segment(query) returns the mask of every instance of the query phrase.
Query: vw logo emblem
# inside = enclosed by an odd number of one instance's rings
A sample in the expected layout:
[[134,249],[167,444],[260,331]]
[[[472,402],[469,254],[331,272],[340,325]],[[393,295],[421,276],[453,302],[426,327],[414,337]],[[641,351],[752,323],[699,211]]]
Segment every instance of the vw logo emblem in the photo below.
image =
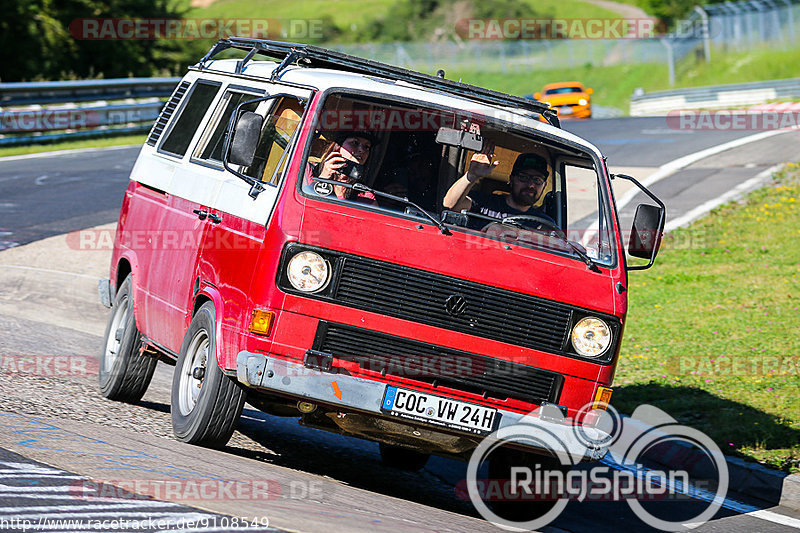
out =
[[466,311],[467,305],[467,301],[461,294],[455,294],[448,297],[445,302],[445,308],[448,314],[453,317],[457,317],[461,315]]

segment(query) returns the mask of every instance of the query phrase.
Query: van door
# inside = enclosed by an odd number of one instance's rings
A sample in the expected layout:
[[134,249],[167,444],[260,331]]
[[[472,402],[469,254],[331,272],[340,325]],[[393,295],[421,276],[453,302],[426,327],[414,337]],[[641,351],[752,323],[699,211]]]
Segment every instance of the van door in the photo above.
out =
[[[218,340],[219,353],[228,353],[222,345],[235,346],[241,342],[241,335],[247,331],[252,307],[248,297],[254,267],[262,250],[268,221],[277,201],[280,184],[296,142],[297,133],[305,110],[304,103],[309,91],[292,90],[301,98],[281,96],[241,108],[263,115],[264,119],[255,159],[250,167],[237,168],[239,172],[261,182],[265,187],[255,200],[248,195],[251,185],[228,172],[210,208],[208,227],[203,236],[198,269],[202,283],[213,286],[224,303],[224,309],[217,309],[217,318],[221,320],[222,338]],[[228,101],[226,112],[221,117],[225,125],[241,100],[234,94]],[[222,152],[215,153],[221,160]],[[282,87],[279,92],[286,93],[286,89]],[[217,128],[224,125],[221,121]]]
[[133,179],[144,186],[137,188],[135,203],[139,207],[128,217],[136,220],[136,227],[146,228],[146,238],[136,238],[141,278],[137,283],[144,291],[144,309],[139,310],[142,332],[156,342],[174,351],[179,350],[183,330],[179,325],[184,314],[184,308],[190,296],[193,276],[195,272],[201,227],[197,213],[202,211],[210,195],[209,187],[196,179],[186,167],[187,152],[202,122],[218,93],[221,83],[198,79],[189,90],[188,96],[172,121],[158,148],[157,154],[152,154],[134,169]]

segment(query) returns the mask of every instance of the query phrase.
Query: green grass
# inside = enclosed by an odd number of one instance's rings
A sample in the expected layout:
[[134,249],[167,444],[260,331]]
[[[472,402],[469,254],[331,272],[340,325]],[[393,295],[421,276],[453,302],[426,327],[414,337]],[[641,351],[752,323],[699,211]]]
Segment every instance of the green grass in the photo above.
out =
[[351,1],[343,0],[304,0],[289,2],[278,0],[217,0],[206,8],[193,8],[186,16],[187,18],[202,17],[215,17],[228,19],[237,18],[259,18],[284,20],[293,19],[318,19],[329,16],[336,25],[348,27],[352,24],[358,24],[369,19],[386,13],[395,0],[363,0],[356,3]]
[[[299,19],[317,19],[329,16],[333,22],[339,26],[344,27],[384,15],[397,0],[361,0],[357,2],[345,0],[301,0],[289,3],[278,0],[217,0],[206,8],[194,8],[187,14],[188,18],[199,17],[246,18]],[[578,0],[522,0],[539,16],[558,18],[576,18],[617,17],[618,13]]]
[[537,16],[558,19],[579,19],[602,18],[618,18],[619,14],[614,11],[605,9],[593,4],[588,3],[577,0],[526,0],[522,3],[529,5],[537,14]]
[[629,99],[634,89],[663,78],[664,84],[668,84],[668,74],[665,66],[649,64],[624,65],[605,67],[593,67],[589,66],[577,68],[519,71],[509,72],[504,74],[483,72],[447,71],[447,77],[467,83],[521,96],[539,91],[545,84],[560,81],[580,81],[595,91],[591,101],[596,105],[615,107],[627,113],[629,109]]
[[471,71],[447,71],[448,78],[460,79],[464,82],[518,95],[530,94],[539,90],[546,83],[575,80],[581,81],[594,89],[593,102],[597,105],[615,107],[628,113],[630,96],[635,88],[641,87],[647,92],[667,89],[790,78],[798,76],[796,66],[800,63],[800,47],[791,50],[757,49],[742,53],[727,53],[712,49],[712,60],[709,65],[691,55],[676,66],[676,83],[673,88],[669,84],[667,64],[634,64],[603,67],[586,66],[573,68],[543,70],[531,68],[521,71],[517,70],[506,73]]
[[104,147],[126,145],[139,145],[143,143],[146,138],[146,134],[138,134],[134,135],[114,136],[91,139],[86,139],[53,143],[34,144],[22,146],[4,147],[0,148],[0,157],[38,153],[52,151]]
[[682,422],[709,434],[725,453],[739,455],[788,472],[800,472],[800,343],[797,332],[800,321],[800,246],[800,165],[794,163],[778,176],[776,185],[753,192],[741,203],[721,207],[687,229],[676,231],[667,239],[654,269],[631,274],[628,317],[612,402],[620,411],[629,413],[642,402],[658,406]]
[[[388,14],[389,8],[399,0],[361,0],[357,2],[345,0],[301,0],[293,2],[285,2],[278,0],[217,0],[206,8],[192,8],[186,18],[204,17],[223,18],[254,18],[277,19],[281,21],[292,19],[306,20],[330,18],[331,22],[342,28],[357,27]],[[620,16],[615,12],[578,0],[522,0],[538,18],[614,18]],[[462,17],[455,13],[456,20]]]
[[711,53],[711,64],[706,64],[692,56],[687,60],[681,63],[676,71],[678,86],[701,86],[798,77],[797,66],[800,62],[800,47],[794,49],[784,50],[765,48],[755,48],[747,52],[729,53],[714,49]]

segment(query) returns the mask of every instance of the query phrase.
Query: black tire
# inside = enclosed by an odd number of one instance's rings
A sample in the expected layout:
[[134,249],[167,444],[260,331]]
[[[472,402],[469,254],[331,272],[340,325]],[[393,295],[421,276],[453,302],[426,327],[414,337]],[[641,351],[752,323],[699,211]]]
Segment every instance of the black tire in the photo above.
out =
[[384,465],[406,471],[413,472],[421,470],[428,462],[430,455],[413,450],[383,443],[379,443],[381,458]]
[[[511,481],[511,467],[529,467],[533,473],[538,469],[542,472],[542,478],[547,480],[546,471],[560,471],[565,474],[570,470],[569,466],[562,465],[556,457],[532,454],[505,448],[500,448],[491,453],[489,460],[489,478],[500,483],[501,488]],[[542,491],[541,487],[533,486],[533,499],[523,499],[519,501],[491,501],[487,503],[496,514],[502,518],[513,521],[524,522],[536,519],[544,515],[556,505],[562,494],[554,494],[549,490]]]
[[245,391],[239,383],[222,372],[217,363],[215,336],[215,310],[212,302],[206,302],[195,314],[185,335],[173,375],[171,405],[173,432],[178,440],[211,448],[220,448],[225,446],[235,429],[245,402]]
[[111,315],[106,330],[99,368],[99,384],[102,395],[108,399],[132,403],[137,403],[148,389],[158,359],[141,351],[141,335],[136,325],[132,296],[132,278],[129,274],[119,286],[113,302]]

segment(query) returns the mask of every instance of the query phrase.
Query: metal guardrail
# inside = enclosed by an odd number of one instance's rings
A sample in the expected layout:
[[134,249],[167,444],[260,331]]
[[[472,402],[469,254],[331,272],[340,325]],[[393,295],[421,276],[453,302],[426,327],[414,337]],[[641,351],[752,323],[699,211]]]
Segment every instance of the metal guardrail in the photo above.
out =
[[800,100],[800,78],[787,79],[723,85],[661,91],[648,93],[635,94],[631,97],[630,114],[634,116],[662,115],[674,110],[687,109],[728,109],[761,104],[775,101]]
[[0,146],[69,139],[79,137],[148,131],[167,99],[181,78],[122,78],[120,79],[10,83],[0,83]]

